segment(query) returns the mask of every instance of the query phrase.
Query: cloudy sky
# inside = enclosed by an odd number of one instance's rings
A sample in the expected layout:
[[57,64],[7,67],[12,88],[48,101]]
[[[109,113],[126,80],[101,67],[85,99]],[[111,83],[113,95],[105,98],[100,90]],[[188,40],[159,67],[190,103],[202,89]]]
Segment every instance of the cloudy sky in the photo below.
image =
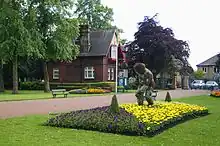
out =
[[144,20],[144,16],[152,16],[157,13],[159,13],[157,18],[162,26],[172,28],[177,38],[188,41],[190,46],[191,53],[189,61],[194,69],[196,69],[196,65],[220,52],[220,1],[214,0],[151,0],[102,0],[103,4],[113,8],[114,14],[115,23],[118,27],[123,29],[125,33],[121,37],[129,40],[133,40],[133,35],[137,30],[137,22]]

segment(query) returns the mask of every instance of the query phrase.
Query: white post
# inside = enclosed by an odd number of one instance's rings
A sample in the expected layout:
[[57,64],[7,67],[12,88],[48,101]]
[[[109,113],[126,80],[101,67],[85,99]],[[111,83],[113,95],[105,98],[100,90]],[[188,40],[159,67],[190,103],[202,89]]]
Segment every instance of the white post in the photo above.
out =
[[118,81],[118,46],[114,46],[116,47],[116,66],[115,79],[115,95],[117,95],[117,91]]

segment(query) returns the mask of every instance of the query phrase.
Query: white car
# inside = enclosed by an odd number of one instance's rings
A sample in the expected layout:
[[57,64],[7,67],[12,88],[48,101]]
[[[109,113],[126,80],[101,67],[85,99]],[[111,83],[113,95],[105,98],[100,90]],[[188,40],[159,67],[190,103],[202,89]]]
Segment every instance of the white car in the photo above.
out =
[[207,89],[215,89],[213,88],[218,87],[218,85],[215,81],[207,81],[205,86],[206,86]]
[[202,80],[194,80],[191,84],[191,88],[194,89],[199,89],[197,88],[202,89],[205,87],[205,82]]

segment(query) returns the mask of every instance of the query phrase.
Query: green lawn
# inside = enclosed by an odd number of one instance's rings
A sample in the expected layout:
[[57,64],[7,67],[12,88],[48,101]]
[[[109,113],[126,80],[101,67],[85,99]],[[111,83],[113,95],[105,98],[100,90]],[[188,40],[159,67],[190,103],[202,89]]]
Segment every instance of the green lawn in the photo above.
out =
[[111,146],[176,146],[183,146],[187,145],[192,146],[220,146],[220,97],[219,99],[206,96],[196,96],[198,97],[193,97],[181,99],[177,99],[179,101],[201,105],[204,105],[209,108],[211,114],[207,116],[185,122],[167,130],[160,134],[152,138],[142,137],[128,136],[118,135],[96,132],[80,130],[66,129],[50,127],[46,127],[39,125],[49,118],[47,116],[32,116],[17,118],[13,118],[4,120],[0,120],[0,145],[5,146],[60,146],[104,146],[102,145]]
[[[13,92],[12,91],[8,91],[8,90],[3,93],[0,93],[0,102],[3,101],[10,101],[25,100],[29,100],[44,99],[48,99],[52,98],[52,94],[50,93],[45,93],[42,91],[36,91],[30,90],[32,91],[22,90],[18,92],[20,93],[15,95],[11,93]],[[105,94],[69,94],[68,97],[82,97],[95,96],[99,96],[97,95],[101,96],[111,94],[115,94],[113,93],[107,93]],[[135,91],[133,90],[129,90],[125,92],[123,93],[132,93]],[[64,95],[59,95],[58,98],[62,98],[63,96]]]

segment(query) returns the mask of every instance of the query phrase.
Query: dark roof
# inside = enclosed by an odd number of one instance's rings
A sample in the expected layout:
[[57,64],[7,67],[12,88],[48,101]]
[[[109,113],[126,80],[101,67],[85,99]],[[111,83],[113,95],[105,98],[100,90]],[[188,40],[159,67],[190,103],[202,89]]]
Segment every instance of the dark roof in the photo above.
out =
[[90,32],[91,46],[90,51],[86,53],[80,53],[80,56],[106,56],[108,52],[111,42],[116,31],[114,30],[116,29],[111,29],[109,30],[104,30],[94,31]]
[[216,55],[212,57],[197,65],[195,65],[199,67],[200,66],[215,66],[218,59],[218,55]]

